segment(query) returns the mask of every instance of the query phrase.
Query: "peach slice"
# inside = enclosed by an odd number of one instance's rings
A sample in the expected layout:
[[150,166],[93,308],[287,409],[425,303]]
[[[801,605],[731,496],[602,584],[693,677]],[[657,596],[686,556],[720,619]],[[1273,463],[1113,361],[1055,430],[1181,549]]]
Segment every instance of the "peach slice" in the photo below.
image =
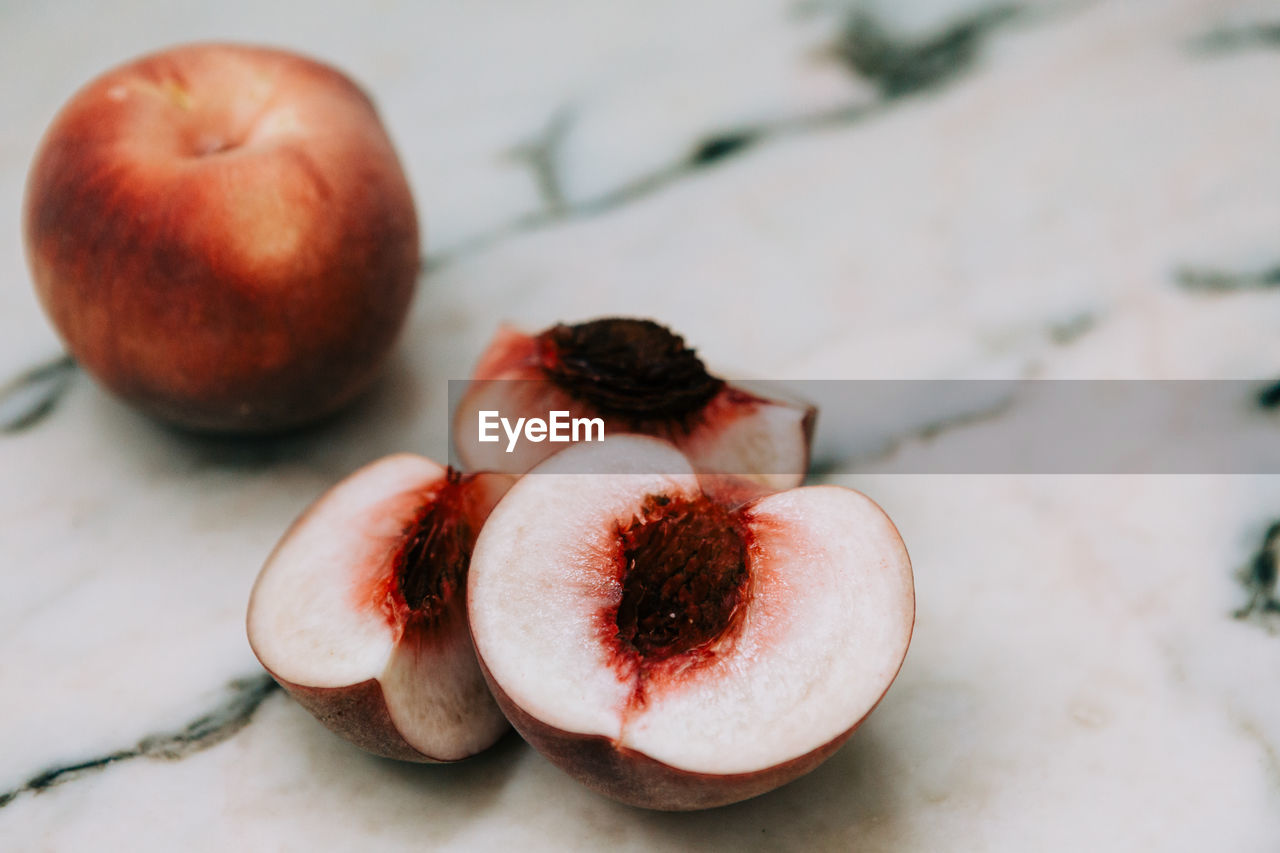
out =
[[512,482],[507,475],[485,473],[463,476],[421,456],[398,453],[364,467],[326,492],[294,523],[267,560],[250,597],[247,622],[249,642],[264,667],[305,707],[330,729],[363,748],[383,756],[414,761],[448,762],[466,758],[492,745],[509,727],[484,684],[470,638],[465,603],[466,574],[475,538],[488,513]]
[[908,555],[894,524],[874,502],[854,490],[833,486],[813,486],[766,494],[731,488],[700,476],[674,447],[653,438],[626,435],[569,448],[542,463],[516,483],[489,517],[476,542],[467,585],[472,634],[483,671],[500,706],[519,732],[553,763],[597,791],[631,805],[668,810],[704,809],[756,796],[807,773],[836,751],[884,696],[904,661],[914,622],[913,579]]
[[772,488],[788,488],[804,481],[817,411],[808,404],[757,393],[710,375],[697,355],[681,338],[654,321],[608,317],[575,325],[558,325],[532,336],[503,326],[478,363],[471,383],[455,411],[453,438],[459,457],[467,467],[521,474],[566,445],[546,440],[481,442],[478,437],[481,412],[494,412],[515,424],[519,418],[547,418],[552,411],[568,412],[568,418],[602,418],[605,433],[638,433],[663,438],[679,447],[699,470],[749,477]]

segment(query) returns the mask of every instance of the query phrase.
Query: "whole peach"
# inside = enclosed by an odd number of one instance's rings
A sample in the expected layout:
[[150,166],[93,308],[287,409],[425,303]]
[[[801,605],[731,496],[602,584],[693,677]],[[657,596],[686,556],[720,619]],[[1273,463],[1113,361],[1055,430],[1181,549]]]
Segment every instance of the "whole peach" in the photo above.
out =
[[109,390],[156,417],[193,429],[222,432],[270,432],[298,426],[331,414],[366,388],[387,356],[404,323],[420,266],[419,231],[412,196],[394,148],[369,98],[344,74],[319,62],[279,49],[226,44],[179,46],[134,60],[91,81],[64,106],[48,130],[35,157],[26,189],[23,236],[39,299],[76,360]]

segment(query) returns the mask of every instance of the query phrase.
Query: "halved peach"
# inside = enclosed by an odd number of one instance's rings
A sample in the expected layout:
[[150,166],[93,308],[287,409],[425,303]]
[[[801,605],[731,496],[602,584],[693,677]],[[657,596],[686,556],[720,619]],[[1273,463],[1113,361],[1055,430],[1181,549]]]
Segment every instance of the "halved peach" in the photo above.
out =
[[467,467],[521,474],[564,446],[547,440],[508,442],[504,437],[489,443],[478,440],[481,412],[492,412],[514,424],[521,418],[547,419],[552,411],[566,412],[569,419],[602,419],[604,434],[637,433],[663,438],[680,448],[699,471],[721,472],[753,479],[775,489],[801,484],[807,471],[816,412],[813,406],[776,395],[766,395],[712,376],[682,338],[651,320],[608,318],[572,325],[558,325],[532,336],[504,326],[479,360],[472,381],[455,411],[453,437],[459,457]]
[[485,686],[469,634],[465,601],[466,575],[475,538],[491,509],[512,482],[507,475],[484,473],[465,476],[421,456],[398,453],[365,466],[320,497],[290,528],[268,559],[253,588],[247,616],[248,638],[261,663],[291,695],[330,729],[371,752],[404,760],[446,762],[466,758],[492,745],[509,727]]
[[843,743],[883,697],[904,661],[914,622],[914,589],[909,557],[895,526],[878,506],[859,492],[834,486],[807,487],[766,494],[701,477],[675,447],[651,437],[615,436],[600,444],[574,446],[548,459],[517,482],[491,514],[475,544],[468,581],[469,622],[482,668],[500,707],[527,741],[565,771],[603,794],[637,806],[671,810],[707,808],[745,799],[784,784],[816,767]]

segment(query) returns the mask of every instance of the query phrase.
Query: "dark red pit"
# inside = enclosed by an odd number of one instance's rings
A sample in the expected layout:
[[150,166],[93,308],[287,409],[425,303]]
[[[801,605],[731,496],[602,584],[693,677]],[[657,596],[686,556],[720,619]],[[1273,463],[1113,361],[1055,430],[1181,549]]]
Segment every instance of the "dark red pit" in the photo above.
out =
[[394,558],[390,585],[387,594],[390,613],[399,621],[432,622],[442,614],[465,584],[466,574],[476,534],[469,520],[465,480],[458,471],[450,468],[445,479],[435,491],[426,498],[413,521],[405,527],[403,545]]
[[745,529],[733,513],[702,495],[694,499],[650,494],[636,518],[618,531],[622,596],[612,617],[618,654],[638,666],[641,672],[677,657],[684,657],[682,664],[692,665],[713,655],[713,648],[736,629],[747,580]]
[[537,337],[537,349],[542,368],[550,380],[566,392],[605,415],[622,416],[636,423],[681,420],[703,408],[722,388],[725,382],[710,375],[694,350],[686,346],[682,338],[654,321],[623,318],[606,318],[575,325],[556,325]]

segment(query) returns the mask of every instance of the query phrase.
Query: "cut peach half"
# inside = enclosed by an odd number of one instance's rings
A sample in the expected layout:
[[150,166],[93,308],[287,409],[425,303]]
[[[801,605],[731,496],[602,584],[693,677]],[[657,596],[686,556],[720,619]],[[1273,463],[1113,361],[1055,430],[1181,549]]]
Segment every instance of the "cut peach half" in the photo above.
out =
[[264,667],[306,708],[330,729],[363,748],[383,756],[414,761],[448,762],[466,758],[492,745],[508,727],[484,683],[470,639],[465,602],[466,575],[475,538],[491,509],[511,484],[510,476],[486,473],[463,476],[419,455],[397,454],[365,466],[325,493],[293,524],[268,559],[255,584],[248,609],[247,627],[250,644]]
[[629,804],[671,811],[714,807],[761,794],[806,773],[834,753],[883,697],[904,661],[914,622],[914,590],[908,554],[893,523],[875,503],[855,490],[819,485],[766,494],[707,480],[668,443],[642,436],[614,436],[599,444],[574,446],[548,459],[516,483],[490,516],[475,545],[468,582],[468,606],[473,637],[483,670],[498,703],[520,733],[553,763],[599,792]]
[[565,446],[548,440],[508,442],[505,436],[494,442],[479,441],[481,412],[492,412],[514,424],[521,418],[547,419],[552,411],[566,412],[569,419],[603,419],[603,433],[638,433],[662,438],[677,446],[698,470],[748,477],[774,489],[801,484],[807,471],[816,410],[806,403],[756,392],[711,375],[696,354],[679,336],[650,319],[606,318],[574,325],[556,325],[534,336],[503,326],[478,362],[473,379],[455,410],[453,438],[459,457],[467,468],[522,473]]

